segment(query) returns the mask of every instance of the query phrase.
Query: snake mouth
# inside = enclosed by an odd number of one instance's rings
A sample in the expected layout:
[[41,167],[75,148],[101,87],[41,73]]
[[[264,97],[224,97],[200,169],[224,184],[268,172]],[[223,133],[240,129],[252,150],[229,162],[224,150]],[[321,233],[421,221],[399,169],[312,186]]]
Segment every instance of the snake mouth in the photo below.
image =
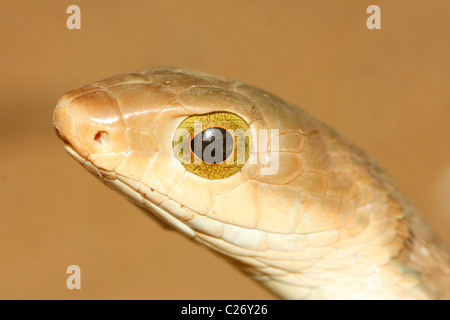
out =
[[[129,181],[132,181],[117,174],[113,171],[109,171],[103,170],[95,166],[90,160],[83,157],[77,152],[75,150],[72,145],[63,139],[66,152],[107,186],[120,192],[129,200],[145,211],[148,211],[147,214],[160,224],[165,228],[178,230],[189,238],[194,238],[196,233],[181,219],[177,217],[168,210],[164,208],[161,204],[164,201],[175,203],[174,201],[167,197],[150,188],[144,188],[140,183],[138,187]],[[162,200],[156,201],[151,197],[151,194],[157,194]]]
[[84,157],[77,152],[71,144],[65,141],[64,146],[65,151],[74,159],[78,162],[92,174],[102,182],[106,184],[106,180],[107,181],[115,180],[117,177],[114,171],[110,171],[101,169],[94,165],[90,159]]
[[55,133],[59,139],[65,143],[65,144],[68,143],[63,137],[61,134],[59,129],[57,125],[54,124],[53,128]]
[[83,164],[87,161],[89,160],[84,158],[76,152],[71,144],[66,141],[65,141],[62,139],[65,143],[64,144],[64,148],[68,154],[74,158],[74,159]]

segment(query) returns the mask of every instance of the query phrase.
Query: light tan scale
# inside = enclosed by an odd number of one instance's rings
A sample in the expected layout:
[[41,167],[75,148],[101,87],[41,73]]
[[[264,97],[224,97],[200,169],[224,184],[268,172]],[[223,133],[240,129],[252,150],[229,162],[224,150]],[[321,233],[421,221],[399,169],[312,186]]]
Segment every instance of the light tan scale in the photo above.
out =
[[[96,177],[177,231],[221,254],[268,289],[284,299],[450,299],[450,254],[445,245],[423,221],[377,164],[350,141],[303,110],[251,85],[191,70],[167,67],[150,69],[116,76],[70,91],[59,100],[54,113],[54,125],[68,152]],[[192,126],[193,120],[205,121],[209,127],[228,129],[250,129],[251,134],[244,141],[246,153],[243,164],[208,163],[201,159],[196,165],[183,164],[177,146],[179,139],[176,133],[180,126],[188,131],[191,137],[199,133]],[[272,164],[275,156],[279,162],[278,170],[269,174],[264,173]],[[258,132],[268,132],[266,144],[258,145]]]

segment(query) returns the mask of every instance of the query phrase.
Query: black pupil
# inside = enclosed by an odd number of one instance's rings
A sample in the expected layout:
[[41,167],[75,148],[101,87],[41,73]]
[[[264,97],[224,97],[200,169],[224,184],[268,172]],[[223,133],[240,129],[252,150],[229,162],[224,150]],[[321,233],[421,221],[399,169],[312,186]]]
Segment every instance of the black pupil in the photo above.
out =
[[210,127],[197,134],[191,141],[191,149],[198,158],[202,159],[205,163],[212,164],[216,164],[224,162],[233,152],[234,144],[233,138],[231,134],[225,129],[220,127]]

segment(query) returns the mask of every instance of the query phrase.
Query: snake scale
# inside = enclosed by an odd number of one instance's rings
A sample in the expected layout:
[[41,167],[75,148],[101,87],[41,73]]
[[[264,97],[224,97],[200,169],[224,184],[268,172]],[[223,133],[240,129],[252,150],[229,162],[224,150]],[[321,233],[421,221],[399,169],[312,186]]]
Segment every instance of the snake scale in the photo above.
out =
[[400,193],[393,182],[375,162],[348,139],[300,108],[256,87],[237,81],[183,68],[160,67],[114,76],[70,91],[60,99],[54,112],[54,126],[68,153],[104,183],[147,211],[162,223],[220,254],[262,285],[283,299],[450,299],[450,254],[445,244]]

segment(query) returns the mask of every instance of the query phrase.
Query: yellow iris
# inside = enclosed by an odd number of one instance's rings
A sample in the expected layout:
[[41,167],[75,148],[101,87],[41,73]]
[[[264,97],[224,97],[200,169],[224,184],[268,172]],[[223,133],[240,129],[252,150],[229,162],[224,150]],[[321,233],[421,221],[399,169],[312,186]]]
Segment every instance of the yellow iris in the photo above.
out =
[[[249,157],[249,143],[251,135],[248,124],[241,118],[235,114],[224,112],[218,112],[201,115],[197,115],[186,118],[179,126],[176,131],[173,141],[174,154],[188,171],[204,178],[211,179],[221,179],[226,178],[236,173],[245,165]],[[222,160],[217,161],[207,160],[220,158]]]

